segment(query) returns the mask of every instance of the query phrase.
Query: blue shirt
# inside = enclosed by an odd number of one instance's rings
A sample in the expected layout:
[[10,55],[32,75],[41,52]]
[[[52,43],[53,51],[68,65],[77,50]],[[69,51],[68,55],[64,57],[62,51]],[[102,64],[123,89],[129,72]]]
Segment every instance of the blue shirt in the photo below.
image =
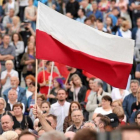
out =
[[76,21],[83,23],[85,22],[83,21],[87,18],[84,16],[81,18],[77,18]]
[[136,102],[136,97],[133,97],[135,96],[131,93],[125,97],[123,101],[123,108],[127,117],[128,122],[131,116],[131,107],[134,102]]
[[111,17],[113,24],[114,27],[117,23],[117,19],[118,21],[117,17],[111,14],[108,16]]

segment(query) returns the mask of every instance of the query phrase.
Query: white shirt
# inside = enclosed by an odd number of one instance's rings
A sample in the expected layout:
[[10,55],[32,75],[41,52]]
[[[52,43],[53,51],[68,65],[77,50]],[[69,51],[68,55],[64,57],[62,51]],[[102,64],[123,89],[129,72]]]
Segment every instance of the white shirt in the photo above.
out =
[[113,110],[106,111],[101,107],[99,107],[95,109],[94,113],[99,114],[99,113],[103,115],[107,115],[113,112],[111,111]]
[[[120,31],[123,37],[126,38],[131,39],[131,31],[130,30],[124,31],[123,32],[121,28]],[[118,32],[115,34],[118,35]]]
[[122,95],[121,96],[120,92],[118,88],[114,88],[111,93],[111,98],[112,96],[113,101],[121,99],[124,99],[129,93],[129,91],[125,90],[124,90]]
[[50,115],[51,114],[52,114],[56,116],[57,116],[57,125],[56,130],[63,132],[63,125],[65,117],[68,116],[69,106],[70,108],[70,103],[66,101],[65,102],[63,106],[62,106],[57,102],[51,105]]
[[[5,84],[2,86],[2,93],[7,89],[11,87],[11,85],[10,78],[8,77]],[[15,76],[18,77],[18,72],[12,69],[10,73],[11,76]],[[5,78],[7,74],[7,70],[6,70],[2,72],[1,75],[1,80],[5,79]]]
[[27,89],[26,91],[26,95],[27,101],[28,99],[33,93]]

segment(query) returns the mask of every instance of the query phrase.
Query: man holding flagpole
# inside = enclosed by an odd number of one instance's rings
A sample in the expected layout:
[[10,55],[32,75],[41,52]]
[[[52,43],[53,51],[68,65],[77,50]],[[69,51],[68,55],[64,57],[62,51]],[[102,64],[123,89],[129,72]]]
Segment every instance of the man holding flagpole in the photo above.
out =
[[52,79],[51,82],[51,85],[49,86],[52,86],[52,80],[56,77],[58,77],[58,74],[52,71],[52,78],[51,77],[51,73],[52,61],[47,61],[46,64],[47,69],[45,71],[41,71],[38,75],[38,82],[40,86],[40,93],[45,94],[45,97],[48,93],[49,85],[49,80]]

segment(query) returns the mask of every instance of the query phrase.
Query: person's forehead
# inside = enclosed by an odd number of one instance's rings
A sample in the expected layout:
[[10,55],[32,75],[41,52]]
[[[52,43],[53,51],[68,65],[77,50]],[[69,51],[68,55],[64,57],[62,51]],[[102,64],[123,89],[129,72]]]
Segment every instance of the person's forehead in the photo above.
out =
[[1,122],[10,122],[11,121],[10,116],[6,115],[1,118]]
[[65,93],[65,91],[63,90],[59,90],[58,93],[59,94]]
[[79,110],[77,110],[72,113],[75,115],[81,115],[83,113]]

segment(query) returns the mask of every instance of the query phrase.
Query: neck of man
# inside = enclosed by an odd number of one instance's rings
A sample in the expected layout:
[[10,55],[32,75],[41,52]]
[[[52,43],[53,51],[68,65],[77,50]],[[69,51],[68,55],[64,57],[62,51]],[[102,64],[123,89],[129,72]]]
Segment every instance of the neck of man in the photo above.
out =
[[62,107],[64,105],[65,101],[66,100],[61,101],[63,100],[59,100],[58,102]]
[[93,9],[93,13],[95,13],[97,10],[98,9]]
[[8,44],[4,44],[6,43],[3,44],[4,48],[8,48]]
[[134,97],[136,97],[136,93],[134,92],[132,93]]
[[16,103],[16,100],[12,101],[13,100],[9,100],[9,103],[13,105],[14,104]]
[[12,87],[12,89],[16,90],[18,86],[16,87]]
[[77,129],[79,129],[81,127],[82,123],[83,122],[77,122],[79,123],[75,123],[76,130]]

